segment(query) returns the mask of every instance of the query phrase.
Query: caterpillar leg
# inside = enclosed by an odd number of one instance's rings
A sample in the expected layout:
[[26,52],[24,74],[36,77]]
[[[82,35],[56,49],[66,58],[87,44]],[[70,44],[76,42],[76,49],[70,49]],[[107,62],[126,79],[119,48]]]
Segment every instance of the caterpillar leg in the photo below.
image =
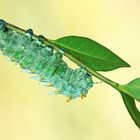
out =
[[81,100],[82,99],[83,99],[84,96],[82,92],[80,95]]
[[66,101],[69,102],[71,101],[71,96],[69,96]]

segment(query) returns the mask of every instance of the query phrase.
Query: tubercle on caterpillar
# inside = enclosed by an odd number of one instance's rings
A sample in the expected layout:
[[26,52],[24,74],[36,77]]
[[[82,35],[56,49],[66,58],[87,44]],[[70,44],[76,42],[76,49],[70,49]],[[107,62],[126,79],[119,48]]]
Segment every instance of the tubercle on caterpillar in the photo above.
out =
[[0,20],[0,49],[2,52],[2,54],[7,56],[11,58],[11,61],[13,61],[19,64],[22,69],[27,70],[32,74],[37,75],[32,77],[34,78],[32,79],[38,80],[46,86],[50,87],[53,86],[56,88],[56,91],[49,93],[54,95],[58,94],[62,94],[68,98],[67,102],[78,97],[82,99],[87,95],[89,89],[95,84],[100,83],[98,82],[94,83],[91,76],[86,70],[86,69],[82,67],[75,69],[69,68],[67,64],[62,60],[63,55],[65,52],[61,49],[55,51],[57,52],[54,52],[54,50],[53,46],[49,44],[49,43],[45,37],[41,35],[38,36],[34,34],[32,29],[24,30],[17,27],[11,24],[7,23],[3,20]]

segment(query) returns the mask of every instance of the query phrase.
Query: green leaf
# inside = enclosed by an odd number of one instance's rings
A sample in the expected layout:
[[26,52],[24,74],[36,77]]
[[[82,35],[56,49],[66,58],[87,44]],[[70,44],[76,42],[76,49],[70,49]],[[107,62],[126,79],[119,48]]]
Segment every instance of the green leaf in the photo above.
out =
[[52,42],[58,46],[66,52],[77,59],[79,61],[91,69],[95,71],[108,71],[116,69],[122,67],[130,67],[130,65],[123,60],[118,56],[108,49],[102,45],[96,42],[95,41],[85,37],[75,36],[66,36],[68,37],[63,37],[58,39]]
[[140,130],[140,113],[136,106],[134,99],[128,95],[124,94],[126,93],[120,92],[122,96],[124,103],[131,117],[134,121],[135,123],[139,128]]
[[138,78],[132,81],[126,85],[124,87],[127,92],[127,94],[128,94],[137,100],[140,101],[140,78]]

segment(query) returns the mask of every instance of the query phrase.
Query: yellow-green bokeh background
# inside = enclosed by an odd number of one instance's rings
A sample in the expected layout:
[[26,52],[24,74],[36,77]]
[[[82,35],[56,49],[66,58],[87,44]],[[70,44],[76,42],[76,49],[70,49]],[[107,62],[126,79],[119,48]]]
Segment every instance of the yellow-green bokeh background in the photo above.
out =
[[[105,84],[96,85],[91,89],[87,98],[82,101],[78,99],[66,104],[64,96],[52,96],[47,94],[48,88],[42,87],[35,81],[29,78],[29,75],[24,73],[12,63],[7,61],[3,56],[0,56],[0,140],[122,140],[126,139],[129,140],[140,140],[140,132],[131,119],[124,105],[120,95],[113,89],[109,86]],[[89,37],[97,41],[106,46],[120,56],[129,63],[131,64],[132,68],[130,69],[126,68],[120,69],[110,72],[102,73],[106,76],[122,84],[126,83],[135,78],[140,76],[140,14],[140,0],[21,0],[0,0],[0,17],[13,24],[25,29],[32,28],[36,34],[42,34],[49,38],[53,39],[68,35],[79,35]],[[68,59],[67,61],[70,65],[75,67]]]

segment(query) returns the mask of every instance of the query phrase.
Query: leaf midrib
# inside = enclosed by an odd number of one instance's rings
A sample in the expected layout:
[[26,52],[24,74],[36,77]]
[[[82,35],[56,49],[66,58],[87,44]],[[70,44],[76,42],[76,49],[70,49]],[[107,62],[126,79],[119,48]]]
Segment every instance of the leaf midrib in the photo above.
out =
[[[54,44],[55,42],[57,46],[58,45],[68,49],[75,52],[79,52],[78,53],[80,52],[76,50],[76,51],[74,49],[67,47],[64,45],[58,42],[53,40]],[[114,63],[114,61],[110,61],[93,56],[95,57],[91,56],[93,55],[88,55],[85,53],[81,53],[81,52],[79,53],[85,55],[89,57],[90,57],[104,61]]]

